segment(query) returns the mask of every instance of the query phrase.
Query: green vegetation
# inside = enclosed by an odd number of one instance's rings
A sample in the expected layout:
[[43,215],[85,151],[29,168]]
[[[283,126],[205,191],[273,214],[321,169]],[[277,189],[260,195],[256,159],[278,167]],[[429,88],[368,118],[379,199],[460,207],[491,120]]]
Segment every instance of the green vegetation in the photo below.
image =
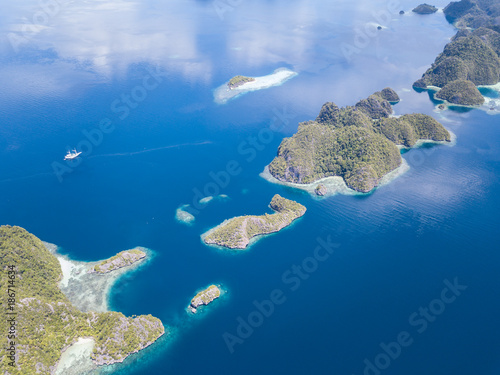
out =
[[348,106],[340,110],[334,103],[326,103],[322,108],[320,114],[316,120],[316,122],[312,121],[302,123],[303,126],[310,124],[318,123],[335,128],[342,128],[348,126],[370,128],[372,121],[366,113],[369,112],[369,103],[365,109]]
[[500,4],[494,0],[462,0],[460,1],[452,2],[444,8],[444,13],[449,22],[454,23],[457,28],[465,28],[469,27],[471,28],[488,27],[496,24],[496,18],[500,17]]
[[277,232],[289,225],[296,219],[302,216],[306,212],[306,208],[298,203],[284,198],[276,194],[272,199],[270,206],[276,213],[270,215],[268,214],[258,216],[250,215],[237,217],[227,220],[202,236],[203,239],[206,244],[212,244],[233,249],[243,249],[247,247],[252,237]]
[[369,122],[369,118],[378,119],[390,116],[393,112],[391,104],[381,96],[377,94],[372,94],[367,99],[363,99],[356,104],[355,108],[360,110],[365,113],[368,117],[368,124]]
[[277,180],[302,184],[308,184],[325,177],[339,176],[344,179],[348,187],[361,192],[367,192],[376,187],[384,175],[401,165],[402,159],[396,144],[414,145],[418,139],[441,141],[450,141],[450,136],[443,126],[429,116],[416,114],[403,116],[399,119],[388,117],[393,110],[386,98],[400,100],[392,89],[384,89],[357,103],[355,107],[340,108],[331,102],[324,104],[316,120],[301,123],[296,134],[283,140],[278,149],[278,153],[269,166],[269,171]]
[[434,6],[425,3],[423,4],[422,4],[413,9],[412,11],[418,14],[424,15],[431,14],[437,12],[438,8],[437,8]]
[[340,109],[339,108],[335,103],[331,102],[328,102],[323,105],[317,118],[316,117],[316,122],[324,124],[334,125],[337,121]]
[[435,96],[438,99],[445,100],[451,103],[456,104],[469,106],[474,105],[480,105],[484,103],[484,98],[481,94],[477,88],[471,81],[463,80],[456,80],[458,81],[453,81],[444,86]]
[[454,81],[470,81],[475,85],[492,85],[500,82],[500,28],[497,21],[500,16],[500,2],[493,0],[463,0],[452,2],[444,8],[444,12],[449,22],[454,23],[456,27],[460,29],[450,43],[445,46],[444,50],[436,59],[432,65],[419,80],[414,83],[414,87],[424,89],[428,86],[437,86],[441,88]]
[[146,257],[146,253],[140,250],[136,249],[123,251],[110,258],[103,261],[97,265],[93,267],[92,271],[98,273],[107,273],[120,268],[128,266]]
[[438,56],[433,64],[425,73],[422,78],[414,83],[414,87],[425,89],[427,86],[431,86],[443,87],[450,82],[460,80],[468,80],[474,83],[474,85],[487,85],[496,84],[500,79],[500,61],[498,53],[500,52],[500,33],[489,29],[477,29],[469,35],[456,38],[451,42],[445,46],[444,51]]
[[424,114],[410,114],[395,118],[384,119],[375,125],[375,129],[397,145],[402,145],[406,147],[413,147],[418,140],[450,141],[450,135],[446,129],[438,122],[433,118]]
[[[49,374],[53,372],[64,348],[76,342],[79,337],[92,337],[95,341],[93,360],[96,364],[105,364],[121,361],[130,354],[144,348],[152,343],[165,332],[164,328],[160,320],[149,315],[129,319],[119,312],[84,313],[75,308],[58,288],[57,283],[62,277],[61,267],[56,258],[48,251],[40,240],[20,227],[0,226],[0,257],[2,268],[0,278],[2,288],[6,293],[8,282],[8,267],[13,264],[15,271],[15,304],[13,308],[17,315],[16,334],[14,339],[17,355],[16,366],[9,365],[10,360],[6,354],[5,344],[0,346],[0,373],[7,375],[42,374]],[[1,332],[9,332],[5,318],[0,325]],[[2,293],[2,306],[7,306],[7,294]]]
[[211,286],[204,290],[196,294],[196,295],[191,301],[191,305],[193,309],[195,309],[200,306],[203,305],[207,305],[213,301],[214,300],[220,297],[220,291],[218,287],[214,285],[211,285]]
[[374,94],[389,102],[390,103],[396,103],[400,101],[400,99],[397,93],[391,88],[387,87],[388,88],[385,88],[381,91]]
[[449,22],[454,23],[459,30],[450,43],[446,45],[443,52],[439,54],[432,66],[423,74],[422,78],[414,82],[414,88],[425,89],[429,86],[436,86],[443,89],[436,94],[436,98],[446,100],[450,103],[464,105],[480,105],[485,101],[475,86],[482,85],[492,85],[500,82],[500,28],[497,23],[500,16],[500,2],[493,0],[462,0],[449,3],[443,10]]
[[311,183],[324,177],[335,176],[342,176],[348,186],[356,190],[366,192],[372,190],[383,176],[401,164],[401,156],[396,146],[384,137],[367,128],[355,126],[348,126],[336,128],[317,123],[300,124],[298,131],[293,137],[284,139],[278,149],[278,155],[269,166],[270,173],[279,180],[303,184]]
[[231,89],[233,89],[242,85],[248,82],[256,81],[255,80],[255,78],[238,75],[238,76],[233,77],[228,83],[228,87]]

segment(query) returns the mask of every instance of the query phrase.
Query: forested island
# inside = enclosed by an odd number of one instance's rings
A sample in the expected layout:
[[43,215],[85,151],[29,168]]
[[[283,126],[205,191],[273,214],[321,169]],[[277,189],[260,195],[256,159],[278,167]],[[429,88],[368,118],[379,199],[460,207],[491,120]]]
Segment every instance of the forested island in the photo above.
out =
[[270,207],[276,212],[272,215],[267,214],[258,216],[250,215],[237,217],[224,221],[223,223],[202,235],[202,239],[206,244],[226,247],[232,249],[245,249],[249,244],[251,239],[256,236],[277,232],[291,224],[296,219],[304,215],[306,208],[300,204],[282,197],[277,194],[271,200]]
[[[54,372],[64,350],[83,338],[93,340],[92,362],[96,365],[105,365],[123,361],[128,356],[152,344],[166,332],[161,320],[149,315],[126,317],[120,312],[83,312],[74,306],[58,286],[63,274],[59,261],[45,246],[41,240],[20,227],[0,226],[0,255],[2,266],[1,285],[12,287],[10,300],[6,299],[6,288],[2,305],[10,306],[16,320],[16,329],[7,348],[5,344],[0,347],[1,360],[0,371],[4,375],[50,374]],[[7,319],[2,319],[1,328],[3,332],[9,332]]]
[[500,16],[500,7],[497,1],[491,0],[462,0],[458,1],[452,2],[444,8],[444,13],[448,21],[460,29],[469,28],[481,28],[479,27],[498,28],[496,19]]
[[457,80],[448,83],[440,90],[436,93],[435,98],[442,100],[445,100],[450,103],[455,104],[467,106],[474,106],[483,104],[485,100],[478,89],[471,81],[465,80]]
[[423,15],[431,14],[437,12],[438,10],[439,9],[434,6],[425,3],[418,6],[412,10],[415,13]]
[[[369,192],[378,185],[383,176],[399,167],[402,161],[398,145],[412,148],[418,140],[439,141],[451,141],[450,134],[441,124],[428,115],[420,114],[410,114],[399,117],[392,117],[392,104],[400,100],[397,94],[389,87],[360,101],[356,105],[340,108],[332,102],[325,103],[316,119],[299,124],[298,132],[290,138],[285,138],[279,146],[277,155],[268,167],[271,175],[279,181],[302,184],[309,184],[326,177],[341,176],[349,188],[359,192]],[[324,195],[324,188],[318,187],[317,195]]]
[[462,0],[457,2],[452,2],[444,8],[444,13],[448,21],[454,24],[459,30],[428,70],[412,85],[417,89],[437,88],[442,90],[436,94],[436,98],[446,100],[453,104],[472,106],[482,104],[484,100],[476,86],[481,85],[496,85],[500,80],[500,29],[497,20],[500,15],[500,7],[498,3],[482,0]]

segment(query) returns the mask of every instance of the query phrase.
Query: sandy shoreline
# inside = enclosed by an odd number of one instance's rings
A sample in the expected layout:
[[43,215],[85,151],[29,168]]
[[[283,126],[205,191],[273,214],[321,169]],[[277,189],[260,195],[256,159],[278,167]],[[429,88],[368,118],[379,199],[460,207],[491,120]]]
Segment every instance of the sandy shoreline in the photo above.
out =
[[260,176],[269,182],[286,186],[305,191],[314,196],[318,196],[316,195],[315,190],[318,184],[323,184],[327,188],[327,192],[326,196],[330,196],[338,194],[350,195],[354,195],[361,194],[352,189],[348,188],[343,178],[339,176],[326,177],[309,184],[303,184],[293,183],[281,181],[275,178],[269,171],[268,165],[266,166],[263,172],[260,173]]
[[[113,285],[124,274],[134,270],[145,264],[145,260],[151,260],[152,250],[140,247],[135,248],[147,253],[147,257],[129,266],[118,269],[106,274],[88,273],[91,268],[102,261],[90,262],[75,261],[62,254],[58,253],[58,246],[50,243],[44,242],[45,247],[55,256],[61,265],[62,273],[62,278],[59,282],[59,287],[68,299],[75,307],[84,312],[92,311],[99,312],[104,312],[109,311],[108,299]],[[92,338],[79,338],[78,340],[63,351],[56,367],[55,374],[73,375],[91,372],[97,368],[90,358],[95,343]]]
[[[325,197],[341,194],[346,195],[359,195],[370,194],[371,192],[366,193],[358,192],[348,187],[342,177],[338,176],[333,176],[320,179],[308,184],[300,184],[281,181],[275,178],[269,171],[268,165],[259,175],[259,176],[272,183],[286,186],[305,191],[317,198],[321,198],[323,197],[316,194],[316,188],[319,184],[323,184],[327,190]],[[410,168],[408,163],[402,156],[402,164],[397,168],[383,176],[375,189],[386,185],[407,172]],[[457,141],[457,136],[453,132],[446,128],[450,135],[450,142],[446,141],[438,141],[421,139],[416,142],[414,146],[410,147],[406,147],[401,145],[397,145],[398,148],[408,150],[417,149],[427,144],[434,144],[445,145],[451,147],[455,146]]]
[[[316,194],[315,190],[318,185],[322,184],[326,187],[327,191],[324,197],[334,196],[338,194],[349,195],[359,195],[370,194],[371,192],[366,193],[358,192],[348,187],[342,177],[338,176],[325,177],[309,184],[301,184],[285,182],[279,180],[272,176],[269,170],[268,166],[266,166],[263,172],[260,173],[260,176],[269,182],[286,186],[305,191],[315,197],[322,198]],[[375,189],[385,185],[407,172],[410,168],[408,164],[404,158],[402,158],[402,164],[397,168],[382,177],[379,184]]]
[[479,109],[486,111],[486,113],[492,115],[496,115],[500,114],[500,82],[494,85],[481,85],[477,87],[480,88],[484,88],[489,89],[495,91],[499,94],[499,97],[495,98],[488,97],[483,95],[485,102]]
[[93,363],[90,357],[94,348],[95,342],[93,338],[79,338],[76,342],[63,351],[54,373],[56,375],[75,375],[89,372],[98,368]]
[[121,268],[107,274],[88,273],[89,269],[102,261],[90,262],[77,261],[70,259],[66,256],[58,253],[58,246],[44,242],[45,246],[58,260],[61,266],[63,276],[59,284],[61,290],[75,307],[84,312],[92,311],[99,312],[104,312],[109,311],[108,301],[110,292],[113,285],[121,276],[134,270],[144,264],[146,260],[150,260],[152,252],[148,249],[140,247],[135,248],[147,253],[147,257],[129,266]]
[[[473,109],[477,109],[485,111],[488,115],[496,115],[500,114],[500,97],[496,98],[487,97],[481,93],[485,101],[482,105],[464,105],[451,103],[446,100],[435,98],[443,103],[435,104],[435,112],[440,112],[449,108],[450,107],[468,108]],[[478,85],[477,88],[482,88],[489,89],[495,91],[500,94],[500,82],[494,85]],[[435,86],[427,86],[427,89],[432,91],[436,93],[442,89]],[[444,109],[437,108],[441,105],[445,105]]]
[[214,90],[214,101],[219,104],[224,104],[230,100],[248,92],[264,89],[280,85],[299,74],[286,68],[279,68],[269,75],[258,77],[253,77],[254,81],[246,83],[233,89],[228,89],[228,81]]

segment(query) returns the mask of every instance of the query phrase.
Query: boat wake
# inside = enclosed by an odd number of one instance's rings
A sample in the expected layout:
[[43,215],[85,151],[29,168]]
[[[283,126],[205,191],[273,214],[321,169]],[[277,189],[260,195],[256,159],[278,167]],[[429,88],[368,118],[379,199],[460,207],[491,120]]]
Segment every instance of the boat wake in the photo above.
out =
[[[197,146],[209,144],[214,143],[211,141],[201,141],[203,142],[187,143],[166,146],[162,147],[147,149],[138,151],[121,153],[108,154],[96,155],[90,155],[85,159],[90,159],[100,157],[109,157],[128,156],[132,156],[140,154],[158,151],[167,149],[183,147],[188,146]],[[0,184],[4,183],[8,183],[21,180],[51,175],[55,175],[53,171],[51,172],[42,172],[25,176],[4,179],[0,180]]]
[[204,141],[202,142],[190,143],[186,143],[174,145],[165,146],[161,147],[142,150],[138,151],[121,153],[106,154],[96,155],[90,155],[87,159],[95,158],[100,157],[106,157],[127,156],[131,156],[146,153],[158,151],[168,149],[189,146],[196,146],[208,144],[212,144],[214,142],[210,141]]

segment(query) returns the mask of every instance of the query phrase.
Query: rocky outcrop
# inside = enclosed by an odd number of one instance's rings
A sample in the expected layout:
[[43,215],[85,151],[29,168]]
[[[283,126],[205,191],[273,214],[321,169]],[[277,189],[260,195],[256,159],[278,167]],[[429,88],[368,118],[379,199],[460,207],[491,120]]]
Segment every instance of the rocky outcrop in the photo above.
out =
[[327,189],[325,185],[323,184],[318,184],[315,190],[316,195],[321,196],[325,196],[327,193]]
[[356,104],[355,108],[362,111],[369,117],[373,119],[378,119],[390,116],[393,111],[390,103],[377,94],[373,94],[366,99],[363,99]]
[[129,250],[123,251],[108,259],[101,262],[90,269],[89,273],[106,273],[111,272],[120,268],[129,266],[138,261],[146,257],[146,253],[138,249]]
[[471,106],[482,105],[485,100],[475,85],[471,81],[463,80],[456,80],[458,81],[453,81],[444,86],[441,90],[436,93],[435,98],[448,101],[449,103],[467,106]]
[[212,302],[216,299],[220,297],[220,291],[218,287],[213,284],[206,289],[196,294],[191,301],[190,305],[192,313],[196,313],[196,309],[200,306],[207,305]]
[[400,100],[400,98],[396,92],[391,88],[387,87],[380,91],[381,92],[377,92],[373,95],[376,95],[387,101],[392,104],[398,103]]
[[319,114],[316,119],[316,122],[320,123],[333,125],[337,120],[340,109],[339,108],[335,103],[331,102],[326,102],[322,107]]
[[438,8],[437,8],[434,6],[425,3],[418,6],[412,10],[415,13],[423,15],[431,14],[437,12]]

